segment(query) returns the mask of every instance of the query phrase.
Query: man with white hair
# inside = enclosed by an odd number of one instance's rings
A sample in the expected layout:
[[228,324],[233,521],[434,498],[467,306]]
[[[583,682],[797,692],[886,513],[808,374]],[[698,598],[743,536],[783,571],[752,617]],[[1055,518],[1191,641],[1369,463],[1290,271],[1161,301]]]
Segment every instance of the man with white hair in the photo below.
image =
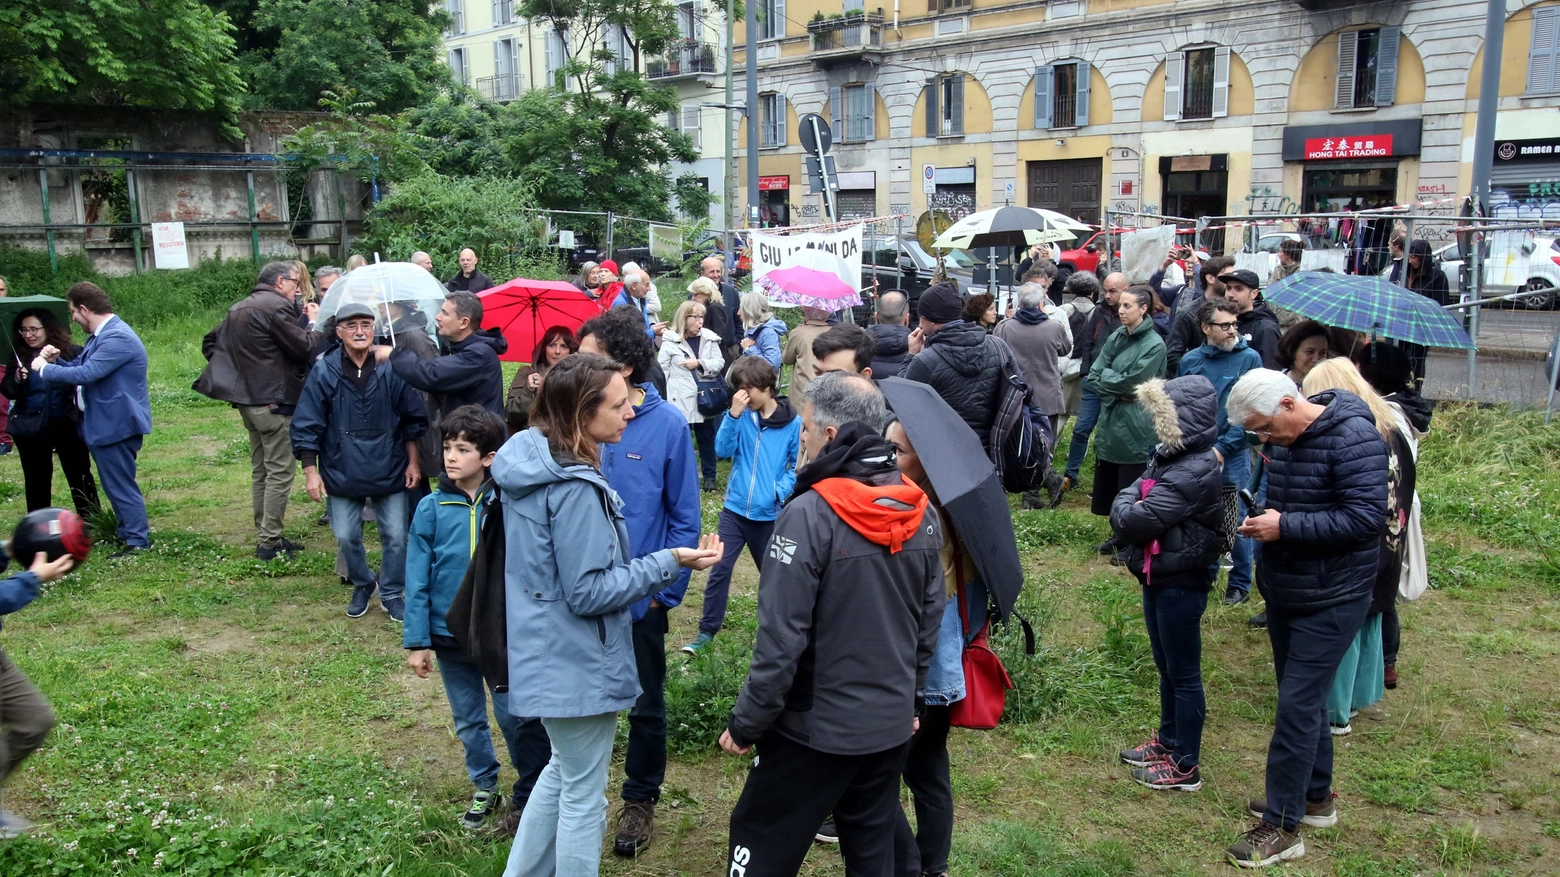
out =
[[[644,296],[645,308],[651,322],[658,321],[662,308],[656,284],[651,279]],[[627,262],[622,266],[625,274],[632,271],[638,271],[644,273],[649,279],[649,272],[635,262]]]
[[623,275],[623,290],[610,307],[629,307],[635,309],[641,316],[645,323],[647,335],[653,340],[659,339],[667,324],[652,319],[648,309],[647,295],[650,287],[649,276],[641,270],[626,270]]
[[1231,390],[1226,407],[1228,418],[1267,443],[1268,509],[1253,509],[1237,532],[1263,543],[1256,580],[1267,604],[1268,626],[1279,697],[1267,760],[1265,798],[1251,802],[1249,809],[1261,822],[1226,851],[1232,862],[1243,867],[1259,867],[1305,855],[1299,826],[1330,827],[1338,821],[1332,786],[1333,744],[1325,703],[1338,666],[1363,624],[1370,606],[1381,539],[1387,517],[1388,453],[1368,405],[1345,391],[1327,391],[1307,400],[1282,372],[1260,368],[1243,375]]
[[408,261],[430,273],[433,273],[433,264],[430,255],[423,251],[416,251],[410,256]]

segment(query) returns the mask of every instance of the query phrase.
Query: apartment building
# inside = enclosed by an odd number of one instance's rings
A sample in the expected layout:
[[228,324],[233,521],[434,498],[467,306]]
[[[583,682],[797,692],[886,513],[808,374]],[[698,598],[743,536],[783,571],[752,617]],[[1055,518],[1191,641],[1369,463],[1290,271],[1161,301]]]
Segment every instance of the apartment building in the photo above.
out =
[[[726,139],[723,135],[725,21],[720,8],[698,0],[687,0],[676,5],[680,39],[664,54],[635,59],[621,31],[609,28],[592,40],[576,33],[560,33],[547,22],[520,17],[515,0],[441,0],[453,22],[445,34],[446,59],[456,79],[489,99],[504,102],[536,87],[575,87],[575,83],[563,81],[561,71],[571,57],[590,57],[603,47],[611,51],[619,64],[637,64],[649,79],[676,88],[680,108],[667,116],[666,125],[691,136],[702,157],[694,163],[677,163],[673,168],[674,177],[691,171],[718,197],[724,199]],[[722,207],[718,204],[711,208],[712,218],[719,224]]]
[[[760,85],[759,201],[767,224],[807,223],[819,218],[818,198],[806,195],[797,119],[810,112],[832,120],[844,215],[964,213],[1009,203],[1051,208],[1093,223],[1108,209],[1194,217],[1384,206],[1453,196],[1468,191],[1486,6],[1471,0],[1393,3],[1166,0],[941,0],[865,8],[863,0],[755,0],[760,18],[757,55]],[[1560,0],[1508,0],[1497,129],[1496,209],[1560,215]],[[744,130],[737,155],[748,153]]]

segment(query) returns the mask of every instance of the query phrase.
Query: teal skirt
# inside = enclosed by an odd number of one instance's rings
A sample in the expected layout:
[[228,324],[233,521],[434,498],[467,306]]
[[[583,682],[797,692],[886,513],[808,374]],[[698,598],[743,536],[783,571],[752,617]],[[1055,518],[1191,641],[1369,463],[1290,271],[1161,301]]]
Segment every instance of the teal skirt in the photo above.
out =
[[1329,722],[1339,726],[1349,724],[1351,711],[1363,709],[1379,701],[1384,693],[1384,661],[1382,637],[1382,614],[1376,613],[1370,615],[1344,655],[1336,674],[1327,701]]

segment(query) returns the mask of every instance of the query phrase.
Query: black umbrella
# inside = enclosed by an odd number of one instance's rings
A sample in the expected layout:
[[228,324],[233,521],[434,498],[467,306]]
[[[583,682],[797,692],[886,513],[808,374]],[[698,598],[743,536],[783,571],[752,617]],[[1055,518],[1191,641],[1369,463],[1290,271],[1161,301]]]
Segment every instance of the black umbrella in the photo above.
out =
[[1005,620],[1015,607],[1025,576],[1016,543],[1008,499],[999,476],[975,433],[929,385],[890,376],[879,383],[891,409],[896,413],[929,478],[935,492],[997,606],[997,621]]

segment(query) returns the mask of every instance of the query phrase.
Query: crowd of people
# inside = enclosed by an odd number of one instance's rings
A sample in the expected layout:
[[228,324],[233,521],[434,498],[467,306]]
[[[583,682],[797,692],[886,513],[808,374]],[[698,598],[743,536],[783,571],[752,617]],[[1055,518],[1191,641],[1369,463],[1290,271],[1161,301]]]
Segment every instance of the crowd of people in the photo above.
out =
[[[814,840],[839,842],[849,875],[945,875],[955,815],[946,739],[967,686],[963,655],[993,614],[991,591],[931,483],[943,460],[918,454],[904,422],[923,412],[893,411],[879,382],[895,379],[926,385],[996,463],[998,407],[1016,380],[1047,443],[1074,424],[1062,463],[1020,498],[1025,509],[1055,508],[1075,489],[1093,439],[1091,510],[1111,525],[1099,552],[1137,577],[1160,690],[1161,722],[1149,739],[1119,753],[1135,781],[1153,790],[1198,791],[1205,715],[1199,623],[1224,568],[1224,603],[1243,604],[1258,583],[1279,687],[1263,797],[1249,806],[1256,823],[1226,853],[1249,868],[1304,855],[1301,827],[1335,824],[1331,738],[1349,731],[1349,717],[1398,684],[1396,599],[1415,575],[1415,452],[1430,419],[1403,349],[1300,319],[1283,331],[1254,274],[1210,258],[1178,289],[1076,273],[1058,285],[1056,265],[1035,253],[1005,315],[992,299],[937,282],[917,297],[884,291],[866,328],[813,309],[791,330],[759,292],[737,293],[718,258],[707,259],[668,321],[650,275],[635,265],[587,264],[576,286],[602,310],[578,327],[549,327],[504,390],[501,333],[485,330],[476,253],[464,249],[444,303],[432,318],[408,301],[377,309],[350,302],[323,318],[314,302],[344,271],[274,261],[204,340],[199,392],[234,406],[251,440],[255,555],[265,562],[303,550],[282,533],[297,468],[312,502],[325,503],[352,618],[365,616],[374,596],[401,628],[409,666],[421,678],[439,670],[474,791],[461,823],[514,835],[505,877],[598,872],[618,713],[629,711],[613,852],[630,857],[649,848],[666,769],[668,616],[684,602],[692,571],[707,571],[697,636],[679,651],[704,653],[726,626],[733,570],[744,547],[759,573],[756,645],[719,747],[735,756],[757,755],[730,818],[729,871],[747,877],[795,874]],[[22,360],[0,387],[45,427],[17,440],[25,455],[58,453],[79,509],[98,502],[85,457],[91,456],[120,523],[121,556],[151,544],[134,462],[150,422],[144,348],[93,284],[70,289],[70,316],[89,336],[80,348],[47,312],[23,312],[12,327]],[[0,780],[44,738],[48,705],[0,653],[0,688],[29,692],[0,710],[12,728]],[[42,558],[0,585],[0,614],[18,608],[69,566]],[[718,459],[731,460],[715,533],[701,534],[701,493],[718,490]],[[488,719],[490,705],[516,776],[505,807]],[[381,562],[371,567],[362,538],[366,512],[378,522]],[[901,778],[913,793],[914,830],[899,800]]]

